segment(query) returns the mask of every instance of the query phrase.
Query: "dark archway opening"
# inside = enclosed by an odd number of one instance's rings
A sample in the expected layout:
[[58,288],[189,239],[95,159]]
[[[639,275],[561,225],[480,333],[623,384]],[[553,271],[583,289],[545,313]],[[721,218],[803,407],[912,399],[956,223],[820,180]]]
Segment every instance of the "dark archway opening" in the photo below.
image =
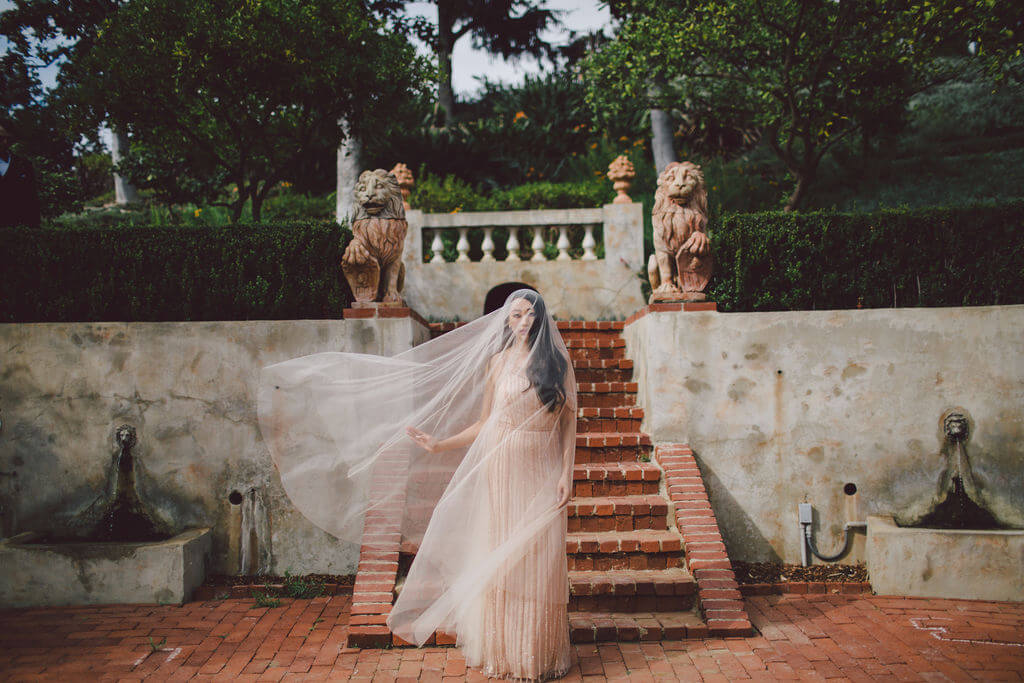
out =
[[536,289],[527,284],[521,283],[511,282],[495,286],[488,293],[485,298],[484,309],[483,314],[485,315],[501,308],[508,296],[513,292],[520,289],[530,289],[536,291]]

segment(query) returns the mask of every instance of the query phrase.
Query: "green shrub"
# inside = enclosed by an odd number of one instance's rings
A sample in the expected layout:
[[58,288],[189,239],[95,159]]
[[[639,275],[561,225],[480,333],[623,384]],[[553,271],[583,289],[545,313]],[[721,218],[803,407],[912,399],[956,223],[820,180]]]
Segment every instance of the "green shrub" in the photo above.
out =
[[285,595],[292,598],[301,599],[308,599],[318,597],[324,594],[325,587],[323,579],[314,576],[304,577],[292,575],[290,571],[286,571],[284,577],[282,585],[282,589]]
[[427,213],[444,213],[460,211],[482,211],[571,208],[596,208],[611,202],[615,195],[610,182],[604,181],[569,183],[535,182],[527,183],[504,190],[498,190],[488,193],[482,192],[468,183],[453,176],[448,176],[442,180],[430,174],[421,172],[422,178],[418,180],[410,196],[410,205]]
[[165,227],[100,227],[53,229],[2,228],[0,236],[0,322],[99,321],[168,321],[326,318],[339,317],[352,296],[340,270],[340,259],[352,233],[332,223],[308,221],[258,225]]
[[1001,204],[855,214],[827,212],[803,213],[768,213],[729,215],[713,222],[710,232],[717,264],[709,296],[725,311],[749,311],[835,309],[878,307],[989,305],[1024,303],[1024,201]]

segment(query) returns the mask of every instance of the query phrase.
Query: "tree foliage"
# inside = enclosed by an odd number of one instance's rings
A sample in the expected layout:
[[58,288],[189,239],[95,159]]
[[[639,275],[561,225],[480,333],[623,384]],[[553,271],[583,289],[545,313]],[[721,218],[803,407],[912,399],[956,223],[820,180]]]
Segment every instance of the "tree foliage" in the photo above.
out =
[[540,33],[556,24],[557,20],[554,12],[543,7],[543,1],[529,0],[433,0],[438,12],[437,24],[433,26],[422,22],[418,25],[420,37],[431,45],[438,59],[438,100],[445,117],[445,125],[452,125],[455,121],[456,111],[454,94],[452,88],[452,56],[456,42],[469,35],[475,47],[506,58],[529,54],[535,56],[550,55],[553,50],[550,44],[541,39]]
[[[647,100],[652,106],[669,107],[727,122],[755,124],[793,178],[793,189],[786,202],[786,209],[799,208],[823,158],[836,144],[856,133],[870,135],[901,124],[907,100],[917,91],[952,75],[937,68],[951,37],[981,36],[981,27],[991,30],[993,0],[965,4],[950,1],[880,0],[845,2],[790,0],[689,0],[667,4],[657,0],[623,0],[612,4],[623,22],[617,37],[587,61],[588,97],[599,119],[619,112],[628,101]],[[654,92],[648,85],[653,82],[665,85]],[[994,52],[1007,55],[1005,43]],[[960,50],[966,55],[967,41],[963,39]]]
[[[108,118],[131,134],[132,145],[123,168],[138,186],[152,188],[165,201],[226,201],[237,217],[250,199],[254,220],[259,220],[260,208],[270,189],[302,167],[313,149],[338,145],[344,134],[338,120],[346,119],[354,136],[378,124],[420,89],[426,69],[404,37],[390,31],[357,0],[134,0],[108,16],[83,62],[76,98],[97,120]],[[233,197],[220,197],[223,187],[233,185]]]

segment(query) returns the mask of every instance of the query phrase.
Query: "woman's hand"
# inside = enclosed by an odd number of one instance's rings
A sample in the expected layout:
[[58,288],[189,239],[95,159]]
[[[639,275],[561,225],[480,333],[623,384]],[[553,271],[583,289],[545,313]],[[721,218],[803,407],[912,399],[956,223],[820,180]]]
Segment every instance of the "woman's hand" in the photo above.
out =
[[412,426],[407,426],[406,431],[409,436],[429,453],[434,453],[438,452],[438,442],[434,437]]
[[558,501],[557,506],[558,508],[562,508],[566,506],[571,498],[572,490],[572,479],[565,478],[559,482],[556,493]]

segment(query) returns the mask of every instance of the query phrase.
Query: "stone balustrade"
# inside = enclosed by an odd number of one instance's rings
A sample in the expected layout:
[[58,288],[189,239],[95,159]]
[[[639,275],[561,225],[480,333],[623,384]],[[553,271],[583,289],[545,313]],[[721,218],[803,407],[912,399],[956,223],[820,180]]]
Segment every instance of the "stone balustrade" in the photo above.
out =
[[[574,260],[593,261],[599,259],[597,248],[604,217],[602,209],[578,209],[437,214],[424,214],[421,229],[432,236],[425,262],[437,264],[448,262],[444,257],[445,246],[442,235],[457,236],[455,261],[464,263],[474,261],[488,262],[497,260],[538,262],[550,260],[567,261]],[[482,233],[479,244],[470,245],[470,231],[475,228]],[[547,247],[553,247],[558,251],[554,259],[549,259],[546,253],[554,250]],[[424,234],[423,243],[428,243]]]
[[470,320],[482,314],[487,294],[496,287],[516,283],[530,286],[543,293],[553,315],[561,318],[622,319],[643,305],[640,279],[635,275],[643,268],[643,220],[641,204],[612,204],[600,208],[441,213],[431,214],[415,210],[408,211],[409,231],[405,248],[406,282],[403,295],[413,309],[429,311],[435,317]]

